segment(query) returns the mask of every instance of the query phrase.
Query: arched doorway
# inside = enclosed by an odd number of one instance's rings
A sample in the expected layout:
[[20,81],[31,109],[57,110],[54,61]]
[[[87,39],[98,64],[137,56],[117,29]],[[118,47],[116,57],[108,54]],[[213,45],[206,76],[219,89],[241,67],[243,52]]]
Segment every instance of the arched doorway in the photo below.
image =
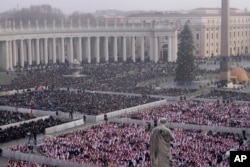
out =
[[164,62],[168,62],[168,44],[163,44],[161,48],[161,61]]

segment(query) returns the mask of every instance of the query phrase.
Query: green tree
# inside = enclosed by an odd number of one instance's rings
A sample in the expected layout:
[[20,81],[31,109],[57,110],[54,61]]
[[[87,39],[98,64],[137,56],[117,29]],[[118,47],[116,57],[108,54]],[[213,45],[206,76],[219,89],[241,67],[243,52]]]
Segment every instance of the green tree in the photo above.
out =
[[194,47],[193,44],[193,38],[192,33],[188,25],[188,23],[186,23],[183,30],[181,32],[178,37],[180,42],[179,41],[178,47],[177,60],[176,64],[177,64],[175,77],[174,81],[178,83],[176,84],[191,84],[194,79],[195,79],[195,72],[194,74],[195,68],[193,52]]

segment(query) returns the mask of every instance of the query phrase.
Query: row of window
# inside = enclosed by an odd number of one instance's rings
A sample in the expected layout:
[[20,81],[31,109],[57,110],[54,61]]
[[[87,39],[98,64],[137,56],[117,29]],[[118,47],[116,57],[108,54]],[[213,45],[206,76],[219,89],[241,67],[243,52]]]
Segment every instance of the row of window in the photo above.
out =
[[[229,38],[234,37],[248,37],[248,34],[250,37],[250,31],[248,32],[249,31],[242,32],[244,31],[240,32],[230,32],[229,36],[231,37]],[[219,33],[214,33],[216,34],[212,33],[211,34],[207,33],[206,37],[207,41],[209,39],[214,39],[214,35],[216,40],[217,39],[219,38]],[[196,36],[196,40],[199,40],[200,38],[200,36],[197,32]]]
[[[245,26],[240,27],[242,26],[238,26],[236,27],[232,27],[231,26],[230,31],[235,30],[246,30],[250,29],[250,25],[248,28],[248,26],[244,27]],[[221,29],[217,27],[218,28],[206,28],[206,31],[218,31]],[[196,31],[199,31],[199,29],[196,29]]]
[[[230,22],[233,23],[241,23],[239,22],[245,23],[249,23],[250,22],[250,18],[245,18],[247,19],[230,19]],[[207,23],[220,23],[220,19],[215,19],[217,20],[207,20]]]
[[[230,47],[230,54],[234,54],[232,53],[236,54],[234,53],[239,54],[248,54],[248,47],[244,47],[246,48],[242,47],[243,48],[237,47],[237,50],[234,46],[234,48]],[[215,52],[218,54],[218,50],[216,48]],[[196,53],[197,54],[201,53],[197,50]],[[206,53],[209,54],[209,50],[207,50]],[[212,50],[212,55],[214,53]]]

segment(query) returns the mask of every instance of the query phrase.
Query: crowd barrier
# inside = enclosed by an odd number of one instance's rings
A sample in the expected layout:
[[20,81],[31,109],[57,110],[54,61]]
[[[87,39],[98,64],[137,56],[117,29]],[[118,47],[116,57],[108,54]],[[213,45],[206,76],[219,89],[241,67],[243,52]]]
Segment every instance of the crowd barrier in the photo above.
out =
[[175,97],[177,96],[170,96],[156,95],[148,95],[149,97],[154,98],[158,98],[165,99],[169,101],[176,101],[180,100],[180,97],[179,96]]
[[[112,118],[119,117],[119,116],[131,114],[142,111],[142,110],[156,107],[161,106],[168,103],[171,100],[167,100],[166,99],[162,100],[137,106],[111,112],[110,112],[106,114],[109,120]],[[224,127],[220,128],[216,126],[197,125],[172,123],[170,127],[177,128],[185,128],[190,127],[190,129],[198,129],[196,130],[202,129],[207,130],[224,132],[241,133],[242,129],[243,128],[238,128]],[[32,111],[33,114],[38,115],[46,116],[51,115],[55,115],[60,118],[69,118],[69,113],[66,113],[58,111],[58,115],[57,116],[55,111],[33,110],[29,109],[12,107],[6,106],[0,106],[0,110],[15,111],[27,113],[29,113]],[[94,115],[86,115],[86,121],[89,122],[95,122],[104,121],[104,114],[101,114],[96,116]],[[58,131],[62,129],[63,130],[68,127],[69,128],[76,126],[80,126],[82,124],[77,124],[73,122],[72,124],[68,124],[64,126],[62,125],[63,128],[59,127],[55,130],[48,130],[47,134],[48,133],[52,133],[52,131],[58,132]],[[217,101],[216,99],[212,99],[194,98],[194,100],[205,101]],[[82,118],[82,114],[76,113],[74,115],[74,120]]]
[[33,114],[39,116],[45,116],[49,115],[56,116],[60,118],[69,118],[69,113],[62,112],[60,111],[55,111],[39,110],[32,109],[22,108],[16,107],[4,106],[0,106],[0,110],[15,112],[28,113]]
[[[150,108],[152,108],[164,105],[165,104],[167,104],[167,101],[165,100],[161,100],[159,101],[153,102],[137,106],[124,109],[112,112],[110,112],[106,114],[108,118],[112,118],[117,117],[124,115],[135,113],[142,110]],[[100,115],[95,116],[95,120],[96,122],[100,121],[104,121],[104,114],[100,114]]]
[[97,91],[85,90],[85,92],[90,93],[104,94],[117,95],[132,96],[136,96],[141,97],[142,95],[143,94],[131,93],[117,92],[103,91]]
[[27,123],[33,122],[37,122],[39,120],[44,120],[50,117],[51,116],[42,116],[44,117],[40,117],[28,120],[19,122],[6,125],[0,126],[0,129],[6,129],[10,127],[19,126],[22,124]]
[[[158,101],[141,105],[124,109],[112,112],[110,112],[106,114],[109,119],[112,118],[124,115],[130,114],[146,109],[160,106],[168,103],[167,102],[166,100],[160,100],[162,101]],[[33,110],[29,109],[12,107],[6,106],[0,106],[0,110],[12,111],[14,112],[16,111],[25,113],[29,113],[32,111],[33,114],[36,115],[44,115],[48,116],[49,115],[53,115],[58,117],[69,118],[69,113],[58,112],[58,114],[57,116],[55,111],[53,111]],[[60,125],[46,129],[45,132],[45,134],[49,134],[62,131],[62,130],[66,130],[72,128],[83,125],[83,119],[81,119],[79,118],[82,118],[82,114],[76,114],[78,113],[74,114],[74,119],[78,119],[79,120]],[[95,122],[104,121],[104,114],[103,114],[95,116],[96,115],[86,115],[86,121],[89,122]]]
[[221,98],[213,99],[199,98],[191,98],[189,99],[198,101],[209,102],[216,102],[217,100],[221,100]]
[[69,167],[96,167],[92,165],[91,166],[89,165],[76,163],[63,160],[56,159],[50,158],[43,156],[33,154],[23,153],[14,151],[6,150],[8,149],[3,149],[2,154],[3,157],[16,159],[17,160],[27,161],[36,163],[48,165],[52,166]]
[[25,89],[13,90],[0,92],[0,96],[4,96],[13,95],[17,93],[23,93],[29,91],[34,91],[37,89],[35,88],[27,88],[29,89]]
[[[165,100],[162,100],[145,104],[133,107],[128,108],[115,111],[107,113],[106,114],[108,118],[108,119],[111,118],[118,117],[124,115],[131,114],[145,109],[157,107],[161,106],[168,103],[168,101],[164,99]],[[101,114],[99,115],[85,115],[86,117],[86,121],[89,122],[95,122],[104,121],[104,116],[105,114]],[[82,114],[75,114],[74,118],[78,118],[82,117]]]
[[[250,134],[250,129],[248,128],[236,128],[232,127],[216,126],[203,125],[191,124],[179,123],[167,122],[166,126],[170,128],[177,128],[191,130],[200,130],[216,132],[224,132],[238,134],[242,134],[243,129],[246,133],[246,134]],[[123,123],[132,124],[147,125],[147,123],[150,123],[152,126],[153,124],[153,120],[149,121],[142,120],[138,120],[129,118],[114,118],[116,119],[112,119],[111,122]]]
[[[120,95],[129,96],[137,96],[139,97],[144,96],[142,94],[132,93],[114,92],[104,91],[97,91],[85,90],[85,92],[91,93],[106,94]],[[179,97],[172,96],[156,95],[152,95],[148,94],[146,95],[152,98],[166,99],[170,101],[174,101],[179,100]]]
[[83,119],[81,119],[67,123],[55,126],[48,128],[45,129],[45,135],[47,135],[59,132],[65,130],[69,129],[83,125],[84,125],[84,123]]
[[246,132],[246,134],[250,134],[250,129],[248,128],[237,128],[231,127],[217,126],[201,125],[190,124],[176,123],[169,123],[166,125],[172,128],[191,129],[189,130],[202,130],[216,132],[222,132],[235,133],[242,134],[242,131],[245,130]]
[[109,121],[112,122],[117,123],[132,124],[142,125],[145,126],[148,122],[153,123],[151,121],[139,120],[129,118],[125,117],[127,118],[115,118]]

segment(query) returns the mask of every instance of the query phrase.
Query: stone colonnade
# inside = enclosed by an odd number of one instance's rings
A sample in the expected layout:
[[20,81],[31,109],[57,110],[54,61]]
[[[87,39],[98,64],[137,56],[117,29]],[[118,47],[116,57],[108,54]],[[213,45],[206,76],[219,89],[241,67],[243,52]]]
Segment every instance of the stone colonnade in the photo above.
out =
[[129,59],[133,61],[133,62],[140,61],[144,62],[146,58],[154,62],[158,62],[161,58],[162,52],[162,45],[167,42],[168,46],[168,62],[176,61],[177,55],[177,32],[171,32],[170,35],[155,34],[142,36],[144,35],[137,36],[132,33],[129,35],[116,35],[110,36],[106,35],[100,36],[78,36],[80,35],[65,37],[58,36],[54,37],[24,38],[20,38],[5,40],[4,41],[0,39],[1,68],[7,70],[12,70],[16,67],[26,67],[34,65],[42,65],[53,64],[58,62],[65,63],[65,61],[72,63],[75,59],[81,62],[91,63],[112,62],[124,62]]

